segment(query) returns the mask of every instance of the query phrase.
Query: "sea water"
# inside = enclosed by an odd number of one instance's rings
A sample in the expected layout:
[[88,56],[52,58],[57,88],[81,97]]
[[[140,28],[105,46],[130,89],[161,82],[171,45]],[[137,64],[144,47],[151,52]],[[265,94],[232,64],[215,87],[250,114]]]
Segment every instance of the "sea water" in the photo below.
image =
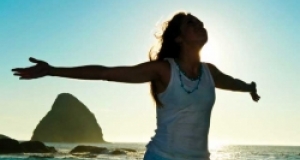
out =
[[[74,148],[79,145],[79,144],[55,143],[46,143],[47,146],[51,146],[55,147],[58,151],[58,153],[52,154],[29,154],[25,153],[19,154],[14,154],[0,155],[0,159],[11,160],[17,159],[20,160],[34,160],[38,159],[57,160],[62,160],[60,159],[69,160],[93,159],[100,160],[142,160],[146,149],[145,147],[146,143],[120,143],[98,144],[80,144],[81,145],[88,145],[100,147],[106,147],[110,152],[118,148],[127,148],[136,150],[136,152],[129,152],[125,155],[97,154],[87,154],[79,156],[79,155],[76,156],[68,153]],[[231,145],[227,145],[214,148],[210,148],[211,160],[300,160],[300,147],[292,146],[253,146]]]

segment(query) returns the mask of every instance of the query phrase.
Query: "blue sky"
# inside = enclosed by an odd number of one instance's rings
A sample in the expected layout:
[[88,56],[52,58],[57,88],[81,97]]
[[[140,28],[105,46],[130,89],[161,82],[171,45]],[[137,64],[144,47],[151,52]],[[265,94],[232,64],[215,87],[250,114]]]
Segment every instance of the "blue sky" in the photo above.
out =
[[99,81],[86,81],[47,77],[42,79],[27,81],[20,81],[10,73],[11,68],[30,66],[29,56],[44,60],[55,66],[74,66],[90,64],[96,64],[108,66],[134,65],[148,60],[148,52],[151,46],[156,42],[153,35],[163,21],[167,20],[176,12],[181,10],[190,12],[204,22],[205,27],[208,31],[209,40],[201,54],[202,61],[210,62],[214,64],[225,73],[249,83],[254,80],[258,86],[258,92],[262,98],[258,103],[253,102],[247,93],[231,92],[217,89],[217,100],[213,110],[211,123],[210,138],[210,143],[259,144],[286,145],[300,145],[300,128],[299,123],[300,105],[299,69],[300,33],[300,2],[296,0],[283,1],[277,0],[252,0],[204,1],[198,0],[176,1],[127,1],[67,0],[63,1],[55,0],[40,1],[34,0],[23,1],[19,0],[1,0],[0,5],[0,62],[2,66],[0,71],[0,133],[19,139],[30,139],[33,130],[42,117],[49,111],[57,95],[63,92],[71,93],[84,103],[95,115],[104,132],[104,139],[111,141],[125,141],[148,142],[154,134],[155,127],[155,108],[149,93],[149,84],[129,84]]

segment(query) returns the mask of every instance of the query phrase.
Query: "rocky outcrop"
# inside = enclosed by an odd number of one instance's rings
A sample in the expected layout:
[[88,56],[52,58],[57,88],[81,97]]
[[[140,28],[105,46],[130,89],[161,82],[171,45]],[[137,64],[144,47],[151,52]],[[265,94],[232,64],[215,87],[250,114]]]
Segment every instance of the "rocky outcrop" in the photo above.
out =
[[72,154],[80,153],[84,153],[97,154],[108,153],[108,149],[104,147],[87,146],[86,146],[78,146],[76,147],[69,152]]
[[128,152],[138,152],[136,150],[128,148],[117,148],[118,150],[122,150]]
[[121,155],[126,154],[126,152],[119,149],[115,149],[115,150],[110,152],[110,154],[117,155]]
[[72,95],[67,93],[63,93],[58,95],[51,109],[47,114],[40,122],[35,129],[31,140],[37,141],[50,142],[58,142],[81,143],[98,143],[105,142],[103,138],[102,130],[98,124],[94,115],[89,111],[87,107],[76,98]]
[[2,138],[1,140],[0,138],[0,154],[18,153],[21,153],[22,151],[22,149],[18,141],[13,139],[6,138]]
[[79,145],[70,151],[70,154],[74,155],[78,157],[85,158],[91,158],[95,156],[97,156],[97,154],[104,154],[121,155],[125,155],[129,152],[137,152],[136,150],[127,148],[117,148],[112,151],[109,151],[107,148],[103,147],[89,146],[85,146]]
[[57,152],[55,148],[53,147],[48,147],[43,143],[39,141],[26,141],[28,142],[24,142],[20,143],[21,149],[22,147],[22,152],[25,153],[53,153]]
[[46,146],[41,142],[37,141],[29,141],[20,143],[16,140],[8,138],[2,138],[4,139],[0,139],[0,154],[4,154],[19,153],[53,153],[57,152],[55,148]]

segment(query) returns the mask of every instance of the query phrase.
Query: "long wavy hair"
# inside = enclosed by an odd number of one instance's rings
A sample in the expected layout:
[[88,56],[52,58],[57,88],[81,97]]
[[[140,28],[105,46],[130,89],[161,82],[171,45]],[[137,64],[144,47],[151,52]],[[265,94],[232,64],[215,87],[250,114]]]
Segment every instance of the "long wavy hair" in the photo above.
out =
[[[152,46],[149,52],[149,57],[150,61],[163,61],[165,57],[166,58],[179,58],[180,50],[180,44],[175,41],[175,40],[181,33],[181,29],[180,29],[182,21],[188,14],[189,13],[182,12],[178,12],[170,19],[172,20],[167,21],[162,24],[162,33],[161,35],[155,34],[156,39],[157,38],[158,42],[158,46]],[[155,102],[157,107],[161,108],[163,105],[159,100],[157,96],[157,94],[155,84],[152,80],[150,86],[151,95]],[[160,49],[155,49],[155,48],[159,48]]]

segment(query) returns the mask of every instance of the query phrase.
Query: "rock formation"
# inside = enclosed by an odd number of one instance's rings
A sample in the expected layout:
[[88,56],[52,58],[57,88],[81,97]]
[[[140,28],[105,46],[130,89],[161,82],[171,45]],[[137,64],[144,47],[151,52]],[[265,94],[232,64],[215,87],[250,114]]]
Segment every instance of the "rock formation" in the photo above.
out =
[[125,155],[129,152],[137,152],[136,150],[127,148],[117,148],[111,151],[104,147],[91,146],[87,146],[79,145],[71,150],[70,153],[71,154],[78,157],[85,158],[96,158],[94,157],[98,154],[108,154],[117,155],[121,155],[125,154]]
[[4,135],[0,134],[0,139],[10,139],[10,138]]
[[25,142],[21,142],[20,145],[22,149],[22,152],[25,153],[55,153],[58,151],[53,147],[49,147],[47,146],[43,143],[39,141],[27,141]]
[[108,151],[108,149],[104,147],[88,146],[84,146],[80,145],[74,148],[70,151],[71,154],[78,153],[85,153],[87,152],[92,154],[96,154],[107,153]]
[[13,139],[7,138],[4,138],[0,139],[0,154],[16,153],[18,153],[22,152],[22,150],[21,146],[20,146],[18,141]]
[[44,143],[37,141],[28,141],[19,143],[17,140],[8,138],[3,138],[1,139],[0,140],[0,154],[4,154],[21,153],[55,153],[57,152],[55,148],[46,146]]
[[63,93],[58,95],[51,109],[47,114],[40,122],[35,129],[31,140],[35,141],[50,142],[58,142],[81,143],[98,143],[104,142],[103,137],[102,131],[96,120],[95,116],[89,111],[87,107],[76,98],[70,94],[66,93]]

